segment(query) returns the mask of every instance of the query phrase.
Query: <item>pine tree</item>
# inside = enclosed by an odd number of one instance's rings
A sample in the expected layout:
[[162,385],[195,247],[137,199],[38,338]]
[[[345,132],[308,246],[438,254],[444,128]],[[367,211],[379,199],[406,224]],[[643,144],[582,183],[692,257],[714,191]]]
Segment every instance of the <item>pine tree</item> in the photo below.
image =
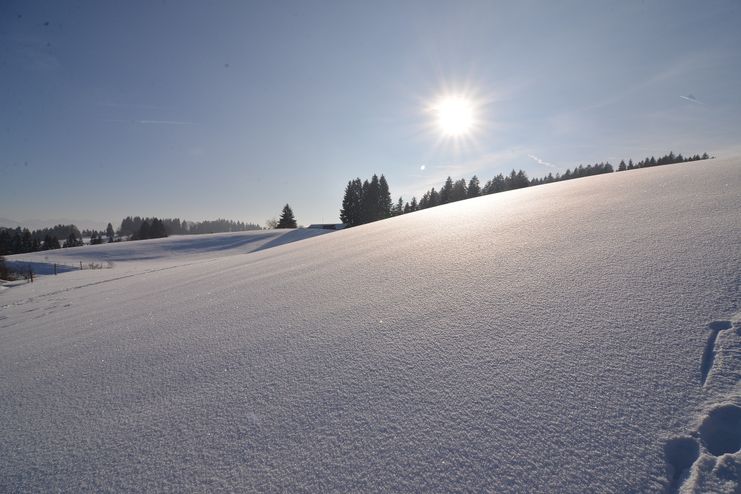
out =
[[513,169],[509,178],[509,189],[517,189],[527,187],[529,184],[529,180],[527,176],[523,170],[516,172]]
[[77,238],[74,233],[70,233],[70,234],[65,244],[66,247],[75,247],[79,246]]
[[452,198],[453,188],[453,184],[452,177],[448,176],[443,187],[441,189],[439,193],[439,204],[445,204],[451,202]]
[[362,210],[363,188],[360,178],[348,182],[342,204],[342,208],[340,212],[340,220],[349,227],[356,226],[362,223]]
[[108,238],[109,243],[113,242],[115,234],[112,224],[109,222],[106,229],[106,234]]
[[475,174],[470,180],[467,187],[467,196],[470,198],[477,197],[481,195],[481,189],[478,177]]
[[395,216],[400,215],[405,213],[404,206],[403,198],[400,196],[392,212],[392,216]]
[[465,179],[461,179],[454,182],[450,197],[450,202],[453,202],[463,200],[467,198],[467,188]]
[[441,204],[441,200],[440,193],[436,191],[434,187],[430,190],[430,192],[429,199],[427,208],[428,207],[435,207]]
[[141,224],[139,229],[138,234],[134,235],[136,240],[150,239],[150,223],[146,218]]
[[378,197],[378,215],[377,219],[383,219],[391,216],[392,199],[390,194],[389,187],[384,175],[382,174],[379,180]]
[[279,220],[276,228],[281,229],[294,228],[298,227],[292,210],[288,204],[286,204],[283,209]]
[[624,160],[621,160],[618,167],[618,171],[625,171],[627,168],[627,166]]
[[51,236],[49,234],[45,235],[41,249],[43,250],[47,250],[51,249],[52,240]]
[[159,219],[155,217],[152,220],[150,225],[149,238],[162,238],[167,237],[167,233],[163,222]]

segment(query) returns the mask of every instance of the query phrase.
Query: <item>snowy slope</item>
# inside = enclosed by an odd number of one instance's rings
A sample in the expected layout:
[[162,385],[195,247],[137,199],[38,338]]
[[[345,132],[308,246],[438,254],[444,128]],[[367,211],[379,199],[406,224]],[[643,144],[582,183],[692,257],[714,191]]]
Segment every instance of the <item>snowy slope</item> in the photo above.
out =
[[97,278],[113,278],[125,273],[164,269],[191,263],[222,258],[228,256],[248,253],[318,236],[332,231],[317,229],[276,229],[239,232],[196,235],[171,236],[166,238],[127,242],[110,243],[6,256],[6,263],[14,269],[24,272],[31,268],[36,275],[53,275],[55,263],[58,273],[89,269],[115,269],[114,271],[98,273]]
[[[100,281],[93,270],[50,277],[0,293],[0,491],[257,491],[336,492],[373,491],[614,492],[738,492],[741,437],[739,286],[741,282],[741,159],[707,161],[631,171],[514,191],[457,203],[258,252],[174,265],[167,269]],[[68,279],[68,287],[43,288]]]
[[331,230],[309,229],[280,229],[196,235],[177,235],[164,238],[130,242],[107,243],[98,245],[87,245],[76,248],[45,251],[7,256],[7,261],[44,263],[57,263],[75,265],[81,261],[85,264],[93,262],[98,263],[137,261],[160,261],[172,264],[177,262],[207,259],[251,252],[309,238],[326,233]]

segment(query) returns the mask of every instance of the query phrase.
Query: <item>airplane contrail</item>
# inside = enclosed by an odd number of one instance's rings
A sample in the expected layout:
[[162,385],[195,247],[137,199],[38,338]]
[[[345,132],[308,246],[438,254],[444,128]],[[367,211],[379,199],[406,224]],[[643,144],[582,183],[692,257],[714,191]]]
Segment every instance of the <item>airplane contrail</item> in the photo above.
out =
[[560,168],[556,166],[549,162],[545,161],[538,157],[530,154],[526,155],[535,161],[540,164],[549,167],[556,169]]
[[699,104],[702,104],[702,102],[697,99],[694,95],[690,94],[686,96],[682,95],[680,95],[680,99],[681,98],[688,101]]

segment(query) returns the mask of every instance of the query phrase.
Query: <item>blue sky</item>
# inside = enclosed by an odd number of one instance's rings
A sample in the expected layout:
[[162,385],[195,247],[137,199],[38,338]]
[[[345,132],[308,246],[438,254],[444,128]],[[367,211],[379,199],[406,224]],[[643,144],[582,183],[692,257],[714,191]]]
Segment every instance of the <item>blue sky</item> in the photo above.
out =
[[[428,1],[220,2],[13,2],[0,2],[0,216],[17,220],[60,217],[116,224],[126,215],[178,217],[194,220],[221,217],[263,223],[290,202],[301,224],[336,221],[344,188],[349,179],[385,173],[393,196],[409,199],[446,179],[477,175],[483,180],[517,167],[535,177],[585,163],[674,152],[741,155],[741,3],[735,1],[435,2]],[[474,101],[481,125],[465,139],[444,138],[435,127],[428,107],[443,94],[465,94]]]

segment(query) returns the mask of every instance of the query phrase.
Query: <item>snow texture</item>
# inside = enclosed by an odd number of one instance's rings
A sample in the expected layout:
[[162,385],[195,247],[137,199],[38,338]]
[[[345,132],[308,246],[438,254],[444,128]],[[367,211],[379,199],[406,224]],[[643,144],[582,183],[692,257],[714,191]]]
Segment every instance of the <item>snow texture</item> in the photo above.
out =
[[[172,247],[174,239],[86,249],[114,262],[114,268],[40,277],[35,283],[10,286],[0,293],[0,492],[176,491],[405,492],[738,492],[741,467],[741,326],[739,287],[741,280],[741,161],[719,159],[597,176],[482,197],[250,253],[236,253],[215,240],[207,252]],[[145,245],[161,245],[163,254],[152,253]]]

